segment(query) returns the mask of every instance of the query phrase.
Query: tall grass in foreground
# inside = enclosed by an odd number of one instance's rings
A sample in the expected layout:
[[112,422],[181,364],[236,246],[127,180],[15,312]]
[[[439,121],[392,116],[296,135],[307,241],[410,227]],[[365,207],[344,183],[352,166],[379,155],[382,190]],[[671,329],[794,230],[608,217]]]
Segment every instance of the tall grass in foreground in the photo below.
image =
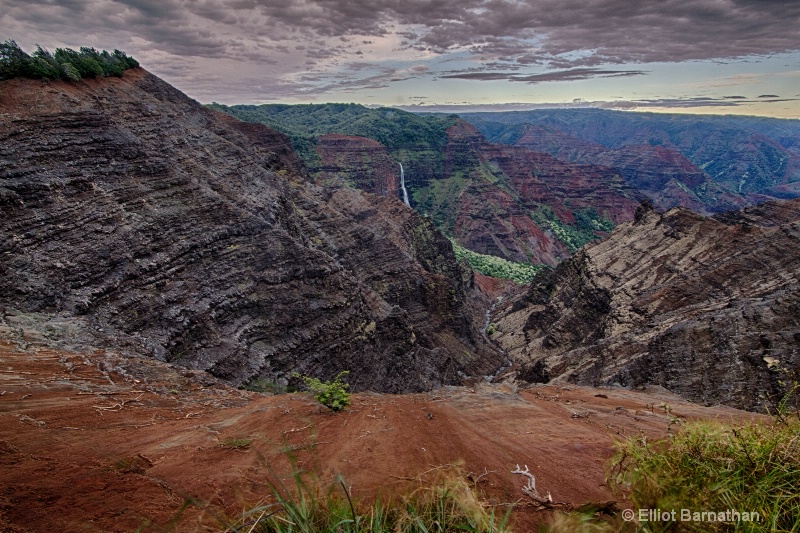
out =
[[294,487],[287,487],[282,484],[272,485],[272,502],[249,510],[234,524],[228,526],[227,532],[280,533],[384,533],[436,533],[457,532],[508,533],[509,509],[501,517],[481,502],[473,488],[458,471],[449,471],[440,476],[435,483],[424,485],[401,499],[383,501],[379,499],[369,505],[361,505],[352,500],[349,489],[343,479],[338,478],[335,486],[324,495],[316,485],[308,483],[299,471],[293,474]]
[[[580,513],[557,513],[546,530],[551,533],[590,533],[635,532],[639,533],[692,532],[800,533],[800,386],[796,384],[776,407],[772,420],[764,423],[726,423],[698,422],[686,425],[666,439],[652,440],[644,436],[631,438],[618,444],[616,453],[611,462],[607,483],[630,500],[633,513],[625,522],[623,513],[603,519]],[[648,514],[647,510],[660,511],[660,519]],[[675,520],[663,518],[675,509]],[[730,516],[719,515],[728,511]]]
[[[599,533],[622,532],[652,533],[683,532],[800,533],[800,420],[782,415],[769,422],[732,424],[701,422],[689,424],[667,438],[654,441],[643,436],[620,442],[609,473],[609,485],[624,494],[637,514],[633,521],[624,522],[621,515],[600,517],[577,513],[556,513],[548,526],[539,530],[554,533]],[[294,486],[273,485],[270,503],[249,510],[233,523],[226,523],[227,532],[268,533],[425,533],[466,532],[509,533],[510,508],[500,515],[481,501],[473,487],[458,469],[441,467],[435,480],[420,481],[419,487],[406,496],[364,505],[352,501],[349,489],[341,478],[326,494],[315,484],[309,484],[298,471],[293,476]],[[750,520],[721,521],[707,516],[700,520],[681,520],[680,514],[683,509],[693,512],[727,512],[750,513]],[[638,509],[676,510],[677,520],[651,521],[638,519]]]
[[629,491],[634,509],[688,510],[692,512],[724,512],[728,510],[758,514],[758,521],[752,521],[755,516],[728,522],[705,519],[699,521],[679,519],[673,522],[641,522],[639,531],[693,531],[800,532],[800,423],[784,419],[784,423],[752,424],[735,426],[709,422],[692,424],[666,441],[652,442],[643,437],[630,440],[621,445],[612,463],[612,484]]

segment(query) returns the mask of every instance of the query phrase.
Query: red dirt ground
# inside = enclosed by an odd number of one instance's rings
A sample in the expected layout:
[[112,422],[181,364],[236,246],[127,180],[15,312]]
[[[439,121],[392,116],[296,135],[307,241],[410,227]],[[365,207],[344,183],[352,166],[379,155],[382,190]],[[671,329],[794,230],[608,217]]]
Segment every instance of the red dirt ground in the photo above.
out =
[[[322,483],[331,484],[335,474],[343,474],[358,499],[408,490],[410,481],[441,466],[458,463],[474,479],[485,473],[476,484],[491,504],[518,503],[513,514],[521,532],[547,519],[547,513],[534,512],[521,491],[525,479],[511,473],[516,464],[529,466],[541,493],[550,492],[555,501],[575,505],[619,499],[604,484],[606,466],[616,438],[641,433],[665,437],[670,417],[658,405],[668,402],[674,415],[686,418],[739,418],[753,416],[725,407],[703,408],[659,390],[646,393],[617,389],[592,389],[561,385],[539,386],[524,390],[505,384],[446,389],[430,393],[400,396],[356,393],[348,411],[334,415],[303,393],[268,396],[228,388],[208,376],[148,360],[128,359],[108,353],[78,354],[29,345],[21,347],[0,340],[0,531],[17,532],[61,531],[224,531],[214,515],[234,516],[269,496],[269,480],[288,479],[287,448],[296,455],[301,467],[314,470]],[[203,509],[193,506],[179,516],[179,510],[188,497],[203,502]],[[248,448],[235,448],[231,439],[252,439]]]

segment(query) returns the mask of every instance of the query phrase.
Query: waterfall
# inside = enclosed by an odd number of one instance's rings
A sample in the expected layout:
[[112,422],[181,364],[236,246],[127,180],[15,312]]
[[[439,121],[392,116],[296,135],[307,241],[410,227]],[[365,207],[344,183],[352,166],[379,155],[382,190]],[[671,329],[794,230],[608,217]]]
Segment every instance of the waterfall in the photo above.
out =
[[401,176],[400,186],[402,190],[403,196],[403,200],[406,205],[410,207],[409,197],[405,186],[404,173],[402,163],[398,162],[399,166],[400,166]]

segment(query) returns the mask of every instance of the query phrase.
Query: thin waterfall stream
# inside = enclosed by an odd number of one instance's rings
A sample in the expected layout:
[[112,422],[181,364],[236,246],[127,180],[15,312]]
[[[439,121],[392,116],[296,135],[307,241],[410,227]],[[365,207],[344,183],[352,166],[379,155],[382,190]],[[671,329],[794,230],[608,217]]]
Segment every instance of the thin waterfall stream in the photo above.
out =
[[406,205],[410,207],[409,197],[405,185],[404,175],[404,171],[402,163],[398,162],[400,167],[401,175],[401,179],[400,184],[403,195],[403,200]]

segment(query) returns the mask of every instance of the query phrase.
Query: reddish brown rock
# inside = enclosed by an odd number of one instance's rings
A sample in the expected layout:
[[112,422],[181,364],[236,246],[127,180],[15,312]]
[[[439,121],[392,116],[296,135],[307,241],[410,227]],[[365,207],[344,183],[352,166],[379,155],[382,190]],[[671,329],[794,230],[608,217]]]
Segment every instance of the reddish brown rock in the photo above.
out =
[[527,294],[507,303],[495,316],[495,339],[521,367],[520,376],[529,381],[565,380],[585,384],[616,384],[628,386],[660,385],[691,400],[708,404],[721,403],[747,409],[763,409],[770,399],[781,398],[794,375],[800,374],[800,247],[800,200],[767,204],[715,219],[703,217],[680,207],[663,214],[641,207],[634,222],[620,225],[607,240],[587,247],[552,271],[543,272],[534,279]]
[[652,200],[657,207],[664,209],[681,206],[703,214],[708,214],[741,208],[748,204],[746,197],[733,194],[715,181],[673,147],[631,144],[614,149],[572,137],[552,128],[527,124],[523,128],[522,134],[514,145],[548,153],[561,160],[576,163],[600,165],[618,172],[630,186],[639,190]]
[[574,211],[593,209],[598,215],[616,223],[630,219],[642,196],[618,175],[602,167],[565,163],[545,154],[522,148],[488,143],[472,125],[461,121],[448,130],[449,140],[446,153],[445,176],[461,173],[465,181],[456,198],[450,198],[448,208],[455,219],[454,234],[457,240],[472,250],[519,261],[554,265],[572,253],[567,245],[556,236],[548,226],[536,223],[533,217],[543,209],[550,210],[562,224],[575,224]]
[[0,81],[0,210],[0,308],[55,329],[53,342],[76,346],[102,345],[205,371],[239,385],[259,380],[283,388],[294,371],[329,379],[342,370],[352,370],[354,388],[396,392],[427,389],[446,383],[459,383],[465,374],[490,374],[498,365],[493,351],[483,349],[468,306],[471,278],[457,265],[450,242],[426,220],[397,200],[343,188],[322,188],[309,182],[286,137],[264,126],[241,124],[205,108],[143,69],[130,69],[121,77],[75,82]]
[[400,171],[398,163],[391,158],[385,146],[377,141],[365,137],[331,134],[320,136],[317,142],[316,149],[321,159],[321,164],[317,171],[317,179],[322,183],[345,183],[355,187],[378,195],[396,198],[400,198]]
[[[470,388],[445,388],[434,393],[407,395],[355,394],[347,410],[334,415],[306,394],[265,395],[231,389],[205,375],[151,360],[131,360],[107,353],[76,353],[48,350],[35,345],[20,351],[0,338],[0,360],[3,366],[3,407],[0,420],[0,532],[222,531],[234,522],[249,529],[256,514],[245,512],[272,503],[275,485],[293,487],[291,466],[313,475],[323,495],[332,488],[340,494],[339,476],[344,477],[355,503],[397,501],[421,486],[430,490],[443,472],[462,480],[469,472],[477,494],[491,502],[520,501],[510,509],[515,531],[537,531],[550,515],[524,503],[523,480],[511,473],[517,463],[529,465],[539,490],[572,507],[619,499],[605,484],[608,463],[620,434],[663,438],[671,419],[754,419],[752,415],[724,407],[704,408],[657,389],[649,394],[616,389],[595,390],[573,386],[543,386],[521,391],[512,384],[489,385],[481,382]],[[651,407],[668,402],[670,413]]]

